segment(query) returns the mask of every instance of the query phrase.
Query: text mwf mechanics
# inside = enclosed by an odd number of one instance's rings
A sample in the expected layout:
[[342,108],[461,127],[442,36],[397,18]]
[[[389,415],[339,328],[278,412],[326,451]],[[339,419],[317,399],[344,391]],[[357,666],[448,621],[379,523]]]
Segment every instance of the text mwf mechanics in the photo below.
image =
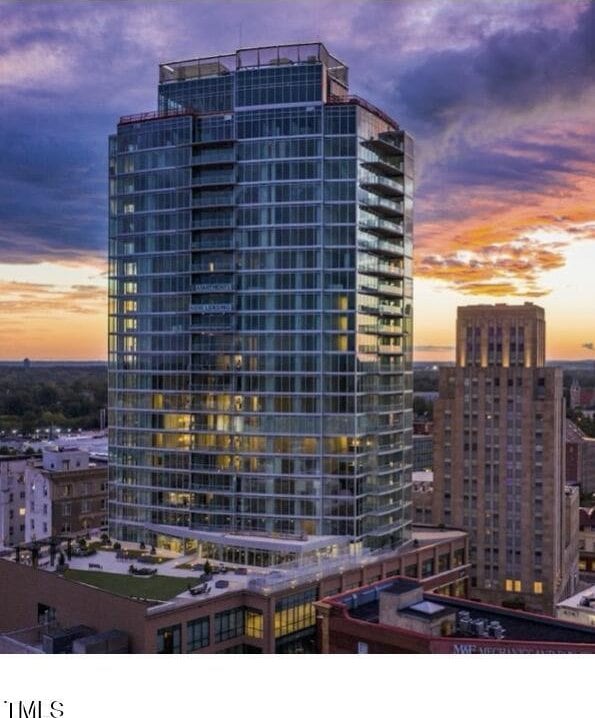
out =
[[158,111],[121,118],[110,144],[110,301],[109,338],[111,533],[120,540],[141,541],[233,563],[266,566],[370,549],[396,549],[411,540],[412,380],[412,225],[413,143],[391,118],[362,99],[348,95],[348,69],[319,43],[243,50],[230,55],[160,65]]

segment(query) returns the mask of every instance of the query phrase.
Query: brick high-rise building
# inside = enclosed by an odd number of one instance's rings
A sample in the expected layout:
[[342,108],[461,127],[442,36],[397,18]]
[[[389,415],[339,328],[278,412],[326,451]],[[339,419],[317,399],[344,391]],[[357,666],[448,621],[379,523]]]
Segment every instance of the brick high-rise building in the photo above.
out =
[[577,578],[574,558],[568,550],[577,537],[568,536],[565,519],[564,433],[565,417],[561,369],[545,367],[545,325],[543,309],[526,302],[522,307],[503,304],[460,307],[458,311],[456,366],[440,369],[439,398],[435,403],[434,482],[433,521],[467,529],[470,538],[471,596],[481,600],[509,603],[552,614],[556,603],[574,590]]

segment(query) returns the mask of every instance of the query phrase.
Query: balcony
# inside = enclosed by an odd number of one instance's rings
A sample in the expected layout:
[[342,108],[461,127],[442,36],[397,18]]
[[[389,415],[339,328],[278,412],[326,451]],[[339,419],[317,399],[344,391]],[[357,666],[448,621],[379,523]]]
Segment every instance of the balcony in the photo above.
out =
[[207,193],[203,193],[194,197],[192,205],[193,208],[221,207],[234,206],[234,199],[233,192],[225,193],[214,193],[211,192]]
[[192,183],[194,187],[213,187],[234,185],[236,182],[234,169],[230,169],[218,171],[209,171],[209,170],[195,174],[192,179]]
[[377,328],[377,333],[381,334],[390,335],[401,335],[405,332],[401,326],[390,325],[384,324],[380,322]]
[[381,276],[386,276],[390,278],[395,277],[402,277],[404,274],[404,270],[402,267],[396,266],[384,261],[379,261],[375,262],[361,262],[358,266],[358,271],[365,274],[369,274]]
[[235,221],[232,213],[226,214],[221,213],[219,216],[202,216],[198,215],[193,218],[193,222],[192,229],[232,229],[235,225]]
[[375,295],[382,294],[401,297],[403,293],[402,285],[396,285],[391,283],[374,281],[376,280],[371,276],[366,278],[358,288],[357,290]]
[[377,137],[365,141],[361,144],[377,153],[392,156],[401,157],[404,153],[404,145],[401,137],[395,133],[392,132],[380,133]]
[[404,257],[404,248],[402,243],[397,243],[380,240],[375,240],[358,238],[357,242],[358,248],[378,255],[390,257]]
[[[192,144],[199,150],[206,149],[212,147],[219,147],[222,145],[234,145],[237,140],[233,137],[229,136],[229,137],[216,138],[212,137],[198,137],[193,140]],[[229,121],[229,126],[228,131],[231,132],[233,125],[231,121]]]
[[229,164],[235,162],[235,150],[233,147],[229,148],[220,148],[206,148],[192,157],[192,161],[193,165],[201,165],[199,166],[222,164]]
[[[192,265],[191,270],[194,273],[200,273],[205,272],[209,273],[214,272],[223,272],[221,273],[233,272],[235,268],[231,257],[228,261],[226,261],[219,259],[216,261],[196,262]],[[197,255],[199,259],[206,255]]]
[[403,354],[403,347],[399,344],[379,344],[378,349],[379,354]]
[[403,309],[401,305],[397,304],[398,305],[380,303],[378,307],[378,312],[380,315],[397,316],[403,316]]
[[403,183],[371,172],[366,172],[360,178],[360,183],[361,187],[376,194],[389,197],[402,198],[404,194],[404,187]]
[[358,200],[361,207],[367,211],[381,217],[394,218],[392,217],[401,219],[403,216],[403,203],[394,199],[370,197],[368,193],[358,193]]
[[229,236],[223,237],[218,237],[210,233],[208,233],[198,239],[193,239],[191,247],[194,250],[230,249],[234,249],[234,242],[233,237]]
[[370,170],[374,173],[391,178],[402,178],[403,174],[403,164],[390,161],[389,159],[379,156],[375,158],[363,160],[361,164],[363,168]]
[[391,283],[380,282],[378,286],[378,291],[381,293],[388,294],[397,295],[401,296],[403,292],[402,285],[395,285]]
[[387,220],[378,218],[379,219],[371,219],[361,220],[359,223],[359,228],[364,231],[375,235],[381,237],[398,238],[402,238],[404,229],[402,224]]

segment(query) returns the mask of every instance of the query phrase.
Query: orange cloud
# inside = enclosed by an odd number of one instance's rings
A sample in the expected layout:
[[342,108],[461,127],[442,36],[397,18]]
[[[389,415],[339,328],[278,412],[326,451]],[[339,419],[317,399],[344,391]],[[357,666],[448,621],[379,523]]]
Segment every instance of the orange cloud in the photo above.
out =
[[428,199],[430,219],[419,222],[416,228],[415,257],[415,276],[435,280],[465,294],[538,297],[550,292],[541,282],[548,271],[564,267],[566,251],[571,242],[595,240],[595,158],[590,162],[584,160],[574,161],[558,176],[551,172],[540,187],[525,191],[508,189],[501,184],[490,185],[440,187],[437,196]]
[[42,316],[50,315],[56,312],[67,314],[93,314],[101,310],[105,311],[106,301],[106,289],[95,285],[73,285],[64,289],[50,284],[4,281],[0,281],[0,315],[11,315],[16,312],[25,317],[33,315]]
[[107,309],[105,287],[81,284],[66,286],[59,286],[47,283],[0,280],[0,343],[3,359],[70,359],[93,360],[105,357],[105,338]]

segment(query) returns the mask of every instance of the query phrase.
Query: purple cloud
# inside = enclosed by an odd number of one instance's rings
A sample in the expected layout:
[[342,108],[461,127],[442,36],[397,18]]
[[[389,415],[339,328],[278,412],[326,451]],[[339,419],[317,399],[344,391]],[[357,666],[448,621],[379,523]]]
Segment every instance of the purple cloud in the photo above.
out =
[[[590,148],[578,149],[575,141],[529,147],[497,146],[501,137],[514,140],[519,119],[548,107],[544,122],[556,122],[560,115],[572,116],[593,84],[595,7],[592,3],[544,2],[461,2],[407,1],[397,3],[356,1],[340,5],[328,0],[318,3],[238,2],[50,2],[1,4],[3,34],[0,44],[0,85],[2,92],[0,187],[0,250],[4,262],[105,254],[106,243],[107,134],[113,132],[119,115],[155,108],[158,62],[234,51],[241,42],[245,46],[319,40],[351,67],[352,89],[378,103],[416,136],[423,174],[416,198],[419,218],[432,214],[437,189],[452,183],[459,187],[511,187],[518,190],[563,186],[582,159],[589,158]],[[563,111],[550,105],[557,98],[566,102]]]

